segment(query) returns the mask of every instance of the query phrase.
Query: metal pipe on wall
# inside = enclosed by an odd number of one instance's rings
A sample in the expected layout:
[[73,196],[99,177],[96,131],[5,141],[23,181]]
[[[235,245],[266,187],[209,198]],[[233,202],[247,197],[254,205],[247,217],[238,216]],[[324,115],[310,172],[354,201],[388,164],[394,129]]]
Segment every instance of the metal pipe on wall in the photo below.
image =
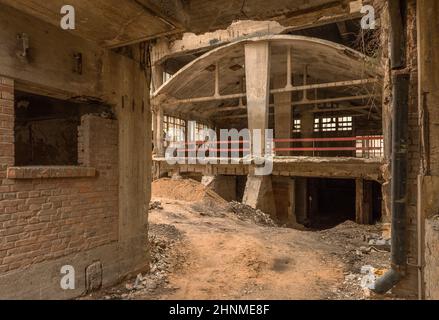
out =
[[394,287],[405,275],[407,264],[407,182],[408,170],[407,166],[408,160],[408,107],[410,76],[406,69],[407,65],[406,49],[407,47],[407,0],[389,0],[388,3],[390,18],[391,37],[390,42],[393,95],[392,108],[392,128],[391,195],[392,229],[392,236],[391,269],[376,281],[374,291],[381,294],[385,293]]

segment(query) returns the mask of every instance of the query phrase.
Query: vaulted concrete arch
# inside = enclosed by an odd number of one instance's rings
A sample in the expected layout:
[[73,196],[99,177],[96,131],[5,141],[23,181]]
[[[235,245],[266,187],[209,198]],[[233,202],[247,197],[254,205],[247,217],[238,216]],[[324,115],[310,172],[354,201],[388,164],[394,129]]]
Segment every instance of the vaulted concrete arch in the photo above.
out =
[[[209,118],[220,112],[222,117],[237,118],[245,118],[245,107],[241,101],[247,98],[245,92],[245,46],[252,43],[263,42],[269,43],[270,49],[270,93],[295,92],[326,91],[323,99],[316,96],[312,103],[303,99],[296,101],[295,105],[307,105],[319,103],[329,103],[333,101],[346,103],[353,99],[363,102],[374,98],[374,88],[381,69],[374,60],[356,51],[342,45],[320,39],[300,36],[282,35],[273,35],[242,40],[211,50],[188,64],[176,73],[153,94],[153,101],[167,112],[185,113],[192,116]],[[348,94],[340,94],[342,87],[357,87]],[[285,90],[288,86],[286,81],[291,81],[291,86]],[[290,79],[286,76],[290,67]],[[351,94],[356,97],[350,99]]]

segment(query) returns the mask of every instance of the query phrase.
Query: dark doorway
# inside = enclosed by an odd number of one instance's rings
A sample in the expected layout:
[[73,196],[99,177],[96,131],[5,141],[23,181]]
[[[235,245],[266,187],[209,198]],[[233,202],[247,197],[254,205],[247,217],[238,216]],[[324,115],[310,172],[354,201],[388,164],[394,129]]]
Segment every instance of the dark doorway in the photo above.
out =
[[355,180],[349,179],[326,179],[310,178],[308,181],[308,196],[309,204],[308,227],[315,229],[325,229],[334,227],[339,224],[349,220],[355,221],[356,217],[356,187]]

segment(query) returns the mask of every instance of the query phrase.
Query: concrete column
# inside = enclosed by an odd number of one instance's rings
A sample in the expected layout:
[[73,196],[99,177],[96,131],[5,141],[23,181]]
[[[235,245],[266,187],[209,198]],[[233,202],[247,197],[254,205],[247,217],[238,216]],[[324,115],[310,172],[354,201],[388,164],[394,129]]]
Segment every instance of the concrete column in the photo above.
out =
[[163,75],[164,71],[163,65],[159,64],[152,66],[152,86],[153,92],[154,92],[161,87],[160,86],[164,83]]
[[119,130],[119,219],[118,238],[121,252],[132,258],[121,261],[123,270],[140,270],[149,265],[148,261],[146,232],[147,218],[151,192],[151,170],[152,166],[151,143],[151,132],[150,89],[145,72],[141,71],[137,63],[127,60],[120,69],[114,69],[115,79],[119,79],[119,89],[122,96],[126,97],[125,102],[116,107]]
[[[291,92],[286,92],[284,93],[280,93],[274,94],[274,103],[275,125],[275,135],[276,139],[290,139],[292,132],[292,96]],[[275,88],[281,88],[285,84],[284,77],[280,78],[277,77],[274,82],[275,82]],[[276,143],[276,148],[290,148],[291,143],[287,142],[285,143]],[[292,153],[289,151],[277,151],[276,154],[278,156],[288,156]]]
[[[163,109],[159,106],[153,106],[153,122],[154,138],[153,136],[154,144],[154,154],[160,157],[164,156],[164,149],[163,142],[164,136],[163,132],[164,128],[163,121]],[[152,67],[152,90],[155,91],[163,84],[163,77],[164,69],[161,64],[157,64]]]
[[259,209],[265,213],[271,215],[273,218],[276,217],[276,210],[274,197],[273,193],[272,182],[271,176],[260,176],[248,175],[247,181],[243,199],[243,203],[255,209]]
[[289,185],[289,190],[290,204],[288,212],[288,219],[289,225],[294,226],[296,226],[298,222],[297,220],[296,211],[296,181],[294,178],[290,178]]
[[157,155],[157,149],[158,145],[157,132],[158,128],[157,121],[157,108],[152,106],[151,108],[152,122],[152,129],[153,137],[152,135],[153,149],[153,155]]
[[308,178],[295,178],[295,212],[296,218],[298,223],[305,225],[308,223],[309,218],[308,209],[309,205],[308,184]]
[[155,124],[154,133],[154,152],[158,157],[162,157],[165,155],[164,146],[164,113],[162,108],[161,107],[157,107],[154,114],[154,126]]
[[373,219],[373,209],[372,200],[373,202],[372,193],[372,181],[366,181],[362,179],[356,179],[356,222],[359,224],[371,224]]
[[260,151],[263,156],[265,153],[265,131],[268,127],[270,87],[270,46],[269,42],[257,42],[253,43],[249,43],[245,45],[245,59],[246,81],[247,102],[248,116],[248,125],[251,133],[256,129],[260,129],[262,132],[261,150],[255,150]]
[[308,182],[308,217],[311,221],[315,220],[315,217],[319,216],[319,192],[321,180],[319,179],[309,179]]

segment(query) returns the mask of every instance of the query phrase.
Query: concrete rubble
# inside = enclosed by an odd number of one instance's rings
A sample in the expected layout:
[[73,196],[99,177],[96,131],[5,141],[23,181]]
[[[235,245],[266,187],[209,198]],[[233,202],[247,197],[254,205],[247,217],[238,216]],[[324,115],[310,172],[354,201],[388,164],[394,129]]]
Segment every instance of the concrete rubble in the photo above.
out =
[[244,220],[248,220],[252,221],[257,224],[265,226],[276,227],[276,223],[270,218],[271,217],[260,210],[255,209],[247,205],[235,201],[231,201],[229,205],[231,210],[239,219]]

